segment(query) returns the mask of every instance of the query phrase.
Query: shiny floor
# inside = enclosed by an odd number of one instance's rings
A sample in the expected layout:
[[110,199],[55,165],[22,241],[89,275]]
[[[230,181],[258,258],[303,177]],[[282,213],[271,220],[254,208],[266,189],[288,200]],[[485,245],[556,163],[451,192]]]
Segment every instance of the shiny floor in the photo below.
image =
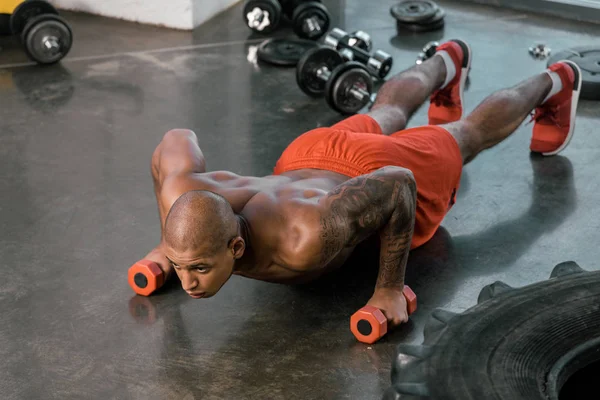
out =
[[[197,131],[209,168],[253,175],[269,174],[280,152],[297,134],[341,119],[320,100],[308,99],[295,84],[294,70],[255,63],[256,39],[241,22],[239,4],[190,33],[64,12],[75,32],[75,48],[60,65],[45,67],[30,66],[16,38],[0,38],[0,342],[0,394],[7,399],[378,399],[388,386],[391,362],[397,343],[420,343],[423,324],[435,307],[460,312],[474,305],[480,288],[498,279],[519,287],[547,278],[554,264],[573,259],[585,268],[597,269],[600,207],[599,103],[580,102],[575,137],[561,156],[543,159],[529,156],[528,147],[531,125],[524,124],[511,138],[480,156],[465,168],[459,200],[432,241],[411,254],[406,281],[418,295],[419,309],[410,322],[371,347],[356,342],[348,328],[349,316],[369,299],[377,265],[370,250],[359,251],[350,266],[317,283],[295,288],[234,277],[212,300],[192,300],[174,284],[150,298],[135,297],[126,282],[127,268],[158,243],[159,228],[149,169],[150,155],[166,130],[181,127]],[[325,2],[334,16],[334,26],[371,33],[375,46],[394,55],[394,73],[411,66],[425,42],[459,37],[468,40],[475,54],[465,108],[472,110],[485,96],[542,70],[546,63],[530,58],[527,47],[542,41],[554,50],[597,43],[600,27],[482,6],[442,1],[447,13],[444,31],[398,35],[388,9],[393,1],[346,0]],[[426,123],[425,106],[413,118],[410,127]],[[277,36],[291,34],[284,28]]]

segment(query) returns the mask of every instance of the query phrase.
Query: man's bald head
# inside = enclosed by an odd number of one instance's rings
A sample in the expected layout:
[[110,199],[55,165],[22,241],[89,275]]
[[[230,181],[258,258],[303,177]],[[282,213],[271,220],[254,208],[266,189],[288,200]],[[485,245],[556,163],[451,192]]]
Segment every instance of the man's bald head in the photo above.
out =
[[175,202],[169,212],[165,221],[164,238],[167,245],[176,250],[182,251],[204,249],[208,251],[215,252],[223,246],[227,246],[228,242],[237,235],[237,222],[234,212],[226,199],[219,195],[208,191],[197,190],[184,193]]

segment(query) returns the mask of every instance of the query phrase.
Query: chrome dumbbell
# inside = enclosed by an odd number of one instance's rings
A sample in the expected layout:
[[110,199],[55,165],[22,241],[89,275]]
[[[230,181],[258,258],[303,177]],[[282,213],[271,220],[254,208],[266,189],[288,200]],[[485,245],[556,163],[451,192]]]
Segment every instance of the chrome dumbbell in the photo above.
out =
[[272,32],[278,27],[282,17],[282,8],[280,3],[276,0],[247,0],[244,5],[243,10],[243,17],[246,24],[250,29],[258,33],[266,34]]
[[[372,55],[363,48],[367,46],[372,46],[369,36],[367,34],[368,41],[362,45],[362,40],[357,38],[338,28],[333,28],[324,38],[324,45],[333,49],[338,50],[343,57],[349,61],[356,61],[364,65],[370,74],[379,79],[385,78],[391,70],[393,64],[393,60],[392,56],[385,52],[380,50],[375,51]],[[360,36],[364,36],[364,32],[358,31]]]
[[438,45],[439,47],[439,42],[433,41],[427,43],[419,54],[416,61],[416,64],[420,64],[424,62],[426,60],[432,57],[436,52]]
[[324,95],[330,107],[341,114],[352,114],[357,112],[370,102],[373,91],[373,84],[372,79],[365,66],[357,62],[347,61],[335,50],[325,47],[312,49],[305,53],[297,65],[296,78],[299,87],[308,95],[312,97],[320,97]]

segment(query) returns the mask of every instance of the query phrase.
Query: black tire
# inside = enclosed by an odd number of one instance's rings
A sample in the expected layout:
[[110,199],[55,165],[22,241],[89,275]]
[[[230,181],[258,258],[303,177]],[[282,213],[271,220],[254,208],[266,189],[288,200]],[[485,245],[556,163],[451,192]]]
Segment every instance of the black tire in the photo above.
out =
[[[425,326],[423,345],[400,345],[392,367],[392,387],[386,391],[384,399],[505,400],[558,400],[560,390],[573,374],[589,365],[597,369],[600,355],[600,271],[586,272],[573,262],[566,262],[555,266],[550,280],[516,289],[500,282],[485,287],[480,293],[477,305],[461,314],[455,314],[442,310],[434,311]],[[582,400],[586,397],[560,397]]]

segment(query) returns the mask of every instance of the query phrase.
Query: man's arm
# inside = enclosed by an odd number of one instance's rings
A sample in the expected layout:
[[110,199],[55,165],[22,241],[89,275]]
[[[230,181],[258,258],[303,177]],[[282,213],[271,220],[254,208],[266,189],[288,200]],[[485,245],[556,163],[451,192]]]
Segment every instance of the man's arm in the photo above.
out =
[[163,232],[166,216],[171,206],[183,190],[201,189],[200,183],[196,186],[190,185],[181,185],[192,173],[204,173],[206,169],[204,156],[199,148],[197,138],[193,131],[182,129],[177,129],[167,132],[153,153],[151,161],[151,171],[153,180],[155,196],[157,201],[161,230],[161,239],[159,244],[143,258],[156,262],[167,276],[171,275],[173,269],[164,255],[162,247]]
[[405,300],[402,294],[406,264],[413,235],[416,205],[416,185],[413,175],[409,170],[398,167],[386,167],[372,173],[354,178],[336,187],[319,202],[323,206],[320,218],[321,228],[321,266],[327,265],[343,248],[353,247],[374,234],[380,234],[380,253],[379,272],[374,294],[369,303],[381,309],[392,324],[396,325],[408,319]]

